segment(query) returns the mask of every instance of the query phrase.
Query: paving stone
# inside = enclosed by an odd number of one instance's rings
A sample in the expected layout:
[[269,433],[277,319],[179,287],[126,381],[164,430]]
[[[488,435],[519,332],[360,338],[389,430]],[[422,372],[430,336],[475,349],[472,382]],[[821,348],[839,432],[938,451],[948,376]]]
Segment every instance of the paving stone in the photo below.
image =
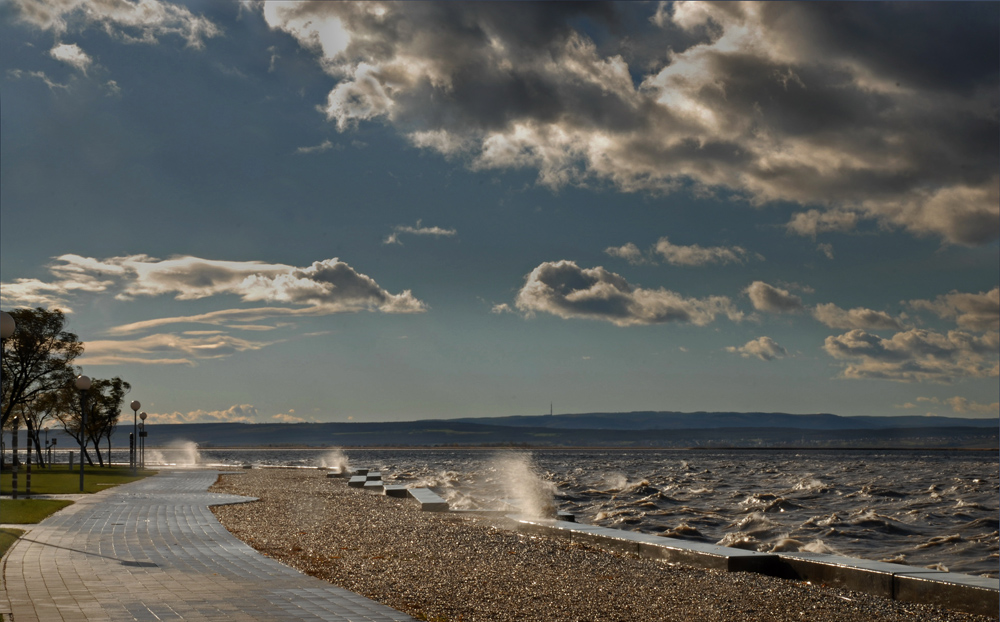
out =
[[9,550],[4,571],[5,592],[0,600],[0,609],[18,622],[29,620],[318,620],[344,622],[398,622],[414,620],[410,616],[297,571],[265,557],[234,537],[218,523],[208,506],[247,502],[249,498],[205,492],[218,477],[218,470],[162,470],[159,475],[85,497],[37,525]]

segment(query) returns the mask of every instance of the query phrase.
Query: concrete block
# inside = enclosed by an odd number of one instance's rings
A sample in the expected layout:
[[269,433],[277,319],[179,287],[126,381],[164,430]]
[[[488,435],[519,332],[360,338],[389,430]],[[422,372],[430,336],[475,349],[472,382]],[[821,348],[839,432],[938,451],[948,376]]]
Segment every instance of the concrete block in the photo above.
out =
[[713,544],[646,534],[636,534],[641,537],[639,554],[643,557],[690,565],[705,568],[710,568],[734,572],[754,572],[775,575],[781,559],[775,554],[721,546]]
[[448,503],[442,498],[428,488],[408,488],[409,495],[420,503],[422,511],[448,511]]
[[408,490],[406,486],[402,485],[384,485],[384,494],[388,496],[396,497],[400,498],[404,498],[408,496]]
[[348,486],[360,488],[364,486],[367,480],[364,475],[358,475],[350,478],[348,482]]
[[363,488],[370,491],[381,492],[383,491],[383,482],[380,480],[368,480],[363,484]]
[[995,617],[1000,609],[1000,579],[937,571],[926,569],[902,567],[908,570],[895,575],[894,595],[896,599],[901,601],[936,605],[946,608],[973,614]]
[[836,586],[892,599],[894,592],[894,575],[904,566],[883,562],[825,554],[802,552],[778,553],[782,567],[778,576],[821,584]]
[[365,474],[368,481],[377,480],[382,480],[381,472],[377,471],[369,471]]

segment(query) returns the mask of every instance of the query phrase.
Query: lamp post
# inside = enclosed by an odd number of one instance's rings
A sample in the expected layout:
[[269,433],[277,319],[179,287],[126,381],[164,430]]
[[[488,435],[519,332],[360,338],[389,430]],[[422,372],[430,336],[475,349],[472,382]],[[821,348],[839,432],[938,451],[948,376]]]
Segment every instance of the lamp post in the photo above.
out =
[[[4,349],[5,341],[14,334],[16,327],[16,323],[11,315],[6,312],[0,312],[0,357],[2,357],[2,353]],[[3,461],[2,456],[2,430],[0,430],[0,464],[1,466]]]
[[134,428],[130,450],[130,460],[134,477],[136,474],[136,461],[135,442],[137,438],[135,434],[137,427],[137,413],[141,406],[141,402],[134,400],[130,403],[130,407],[134,412]]
[[145,430],[145,421],[147,417],[147,412],[142,412],[139,416],[141,420],[141,429],[139,433],[140,441],[140,460],[141,468],[145,469],[144,453],[145,443],[145,439],[147,434]]
[[80,394],[82,419],[81,417],[80,456],[80,493],[84,492],[84,467],[86,443],[87,411],[87,393],[91,387],[91,380],[88,376],[79,375],[74,383]]

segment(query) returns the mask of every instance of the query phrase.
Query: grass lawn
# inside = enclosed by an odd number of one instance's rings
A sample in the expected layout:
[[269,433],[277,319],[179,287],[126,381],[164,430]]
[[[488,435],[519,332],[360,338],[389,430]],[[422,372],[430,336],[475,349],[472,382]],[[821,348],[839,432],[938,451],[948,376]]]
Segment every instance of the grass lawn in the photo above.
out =
[[[71,472],[63,465],[55,467],[51,470],[32,467],[31,494],[71,494],[80,492],[78,468]],[[127,466],[103,467],[85,467],[84,492],[89,493],[97,492],[112,486],[131,482],[155,474],[155,470],[139,470],[137,476],[132,476],[132,470]],[[0,479],[0,494],[9,495],[12,489],[11,484],[12,475],[9,465],[5,467]],[[26,474],[23,465],[19,468],[18,479],[18,494],[24,494]]]
[[6,553],[8,549],[24,532],[23,530],[8,528],[0,529],[0,556]]
[[66,500],[28,499],[2,499],[0,503],[0,523],[15,524],[34,524],[74,502]]

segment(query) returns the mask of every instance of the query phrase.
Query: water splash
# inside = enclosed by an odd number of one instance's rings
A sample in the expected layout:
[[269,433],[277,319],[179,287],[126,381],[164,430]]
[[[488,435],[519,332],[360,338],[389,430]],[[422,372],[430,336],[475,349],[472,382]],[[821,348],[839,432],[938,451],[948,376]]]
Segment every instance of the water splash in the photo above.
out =
[[339,473],[344,473],[349,471],[349,460],[346,454],[340,448],[331,448],[328,452],[319,458],[319,462],[321,467],[333,470]]
[[523,514],[537,518],[553,518],[557,515],[554,500],[557,486],[541,478],[534,466],[530,454],[502,454],[494,459],[493,467],[502,481],[507,496],[515,501]]
[[176,441],[158,450],[148,450],[148,454],[147,463],[168,466],[193,467],[198,465],[201,461],[201,457],[197,443],[189,441]]

